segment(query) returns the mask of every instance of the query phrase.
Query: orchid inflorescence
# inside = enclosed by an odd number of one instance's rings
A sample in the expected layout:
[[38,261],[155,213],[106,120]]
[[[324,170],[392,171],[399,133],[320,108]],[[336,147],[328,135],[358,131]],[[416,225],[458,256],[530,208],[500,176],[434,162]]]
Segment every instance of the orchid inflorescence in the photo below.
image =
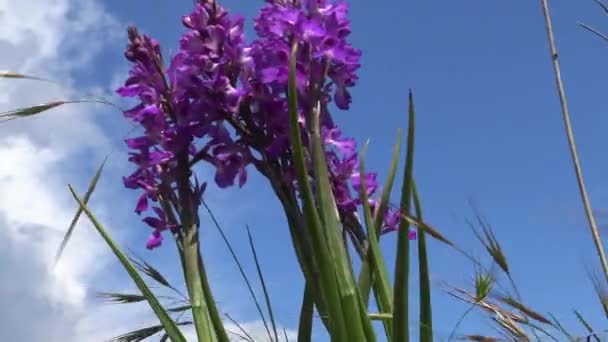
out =
[[[117,92],[123,97],[138,97],[140,103],[124,113],[127,118],[142,126],[144,135],[125,140],[131,151],[129,161],[137,165],[136,171],[123,179],[126,187],[143,191],[134,210],[139,214],[149,210],[149,201],[158,202],[159,197],[171,199],[176,188],[180,157],[190,167],[202,160],[215,167],[215,182],[221,188],[232,186],[236,181],[240,188],[247,182],[247,167],[253,165],[264,175],[297,191],[288,127],[289,123],[286,94],[288,75],[290,46],[295,39],[300,47],[297,57],[297,80],[300,124],[304,143],[309,141],[310,128],[308,115],[316,104],[320,105],[321,130],[332,188],[341,217],[352,217],[361,205],[360,196],[351,194],[351,189],[359,194],[361,181],[355,139],[344,137],[332,118],[329,107],[332,101],[338,109],[350,109],[351,97],[348,89],[356,84],[361,52],[346,41],[351,29],[346,2],[331,3],[325,0],[283,1],[269,1],[260,11],[253,24],[258,37],[250,45],[245,42],[243,29],[244,18],[232,16],[214,1],[200,0],[190,15],[185,16],[182,21],[187,30],[180,40],[179,49],[165,69],[159,42],[129,27],[129,43],[125,56],[133,64],[126,82]],[[155,230],[147,245],[149,249],[159,246],[162,240],[160,232],[167,229],[178,230],[179,223],[168,221],[165,207],[152,206],[155,216],[142,219]],[[399,220],[398,210],[392,210],[386,217],[384,231],[395,229]],[[379,186],[374,172],[364,175],[369,196],[373,195]],[[206,182],[191,191],[193,196],[202,197]],[[270,169],[278,170],[279,178],[270,176]],[[375,209],[377,202],[370,198],[370,205]]]

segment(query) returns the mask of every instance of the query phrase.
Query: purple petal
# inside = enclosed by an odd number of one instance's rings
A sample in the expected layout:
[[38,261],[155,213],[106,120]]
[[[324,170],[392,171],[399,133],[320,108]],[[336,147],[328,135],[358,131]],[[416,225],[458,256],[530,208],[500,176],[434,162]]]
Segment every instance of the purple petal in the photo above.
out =
[[148,209],[148,197],[146,193],[145,193],[141,195],[138,200],[135,211],[138,214],[140,214]]
[[163,239],[161,233],[158,231],[154,231],[147,241],[146,248],[150,250],[151,250],[158,247],[162,244]]
[[161,220],[157,218],[151,217],[145,217],[145,218],[141,220],[151,227],[159,231],[166,229],[166,223]]
[[337,87],[334,97],[334,99],[338,108],[344,110],[349,109],[352,98],[346,87]]
[[153,145],[153,141],[147,136],[141,136],[141,137],[126,139],[125,141],[128,147],[132,149],[140,149],[147,148]]
[[238,179],[239,183],[238,184],[241,189],[247,181],[247,171],[245,167],[241,167],[239,170],[238,175]]

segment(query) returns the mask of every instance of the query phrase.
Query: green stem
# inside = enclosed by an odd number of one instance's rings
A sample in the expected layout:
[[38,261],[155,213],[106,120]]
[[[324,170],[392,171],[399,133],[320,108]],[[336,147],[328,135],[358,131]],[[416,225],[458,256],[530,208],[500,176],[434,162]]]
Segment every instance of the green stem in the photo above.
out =
[[199,268],[200,266],[198,259],[198,243],[197,230],[198,228],[195,224],[186,230],[186,239],[184,247],[185,272],[185,277],[191,304],[195,328],[197,336],[199,342],[213,342],[215,341],[210,324],[209,312],[203,291],[203,285],[201,279],[202,275]]
[[207,275],[202,256],[199,249],[198,257],[199,259],[199,264],[200,274],[202,285],[206,303],[208,304],[208,308],[211,321],[217,336],[218,342],[230,342],[222,320],[214,300],[211,289],[209,284]]
[[[419,270],[420,304],[420,342],[433,342],[432,312],[431,297],[430,280],[428,260],[426,244],[426,234],[422,229],[418,229],[418,248]],[[417,219],[421,222],[423,221],[421,205],[419,196],[415,182],[412,183],[412,188]]]
[[306,283],[301,308],[299,321],[298,336],[297,342],[310,342],[312,338],[312,334],[313,318],[314,308],[313,291],[312,287],[307,280]]
[[199,244],[198,225],[195,219],[196,215],[190,183],[190,171],[188,167],[188,154],[182,153],[178,160],[178,187],[180,203],[180,215],[181,225],[184,232],[184,254],[185,278],[192,308],[193,319],[197,337],[199,342],[213,342],[215,341],[210,324],[209,310],[205,298],[202,281],[203,277],[201,273],[199,259]]

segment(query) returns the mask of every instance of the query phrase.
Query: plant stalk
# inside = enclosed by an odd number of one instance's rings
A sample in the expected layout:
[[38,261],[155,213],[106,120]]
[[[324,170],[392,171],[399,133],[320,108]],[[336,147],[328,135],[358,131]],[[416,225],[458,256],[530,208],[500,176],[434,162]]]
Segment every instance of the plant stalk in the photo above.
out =
[[545,21],[546,30],[549,43],[553,67],[557,90],[562,110],[562,114],[569,146],[581,197],[585,212],[598,255],[600,259],[607,284],[608,282],[608,264],[595,219],[593,215],[591,204],[585,185],[574,136],[567,101],[561,74],[557,50],[549,11],[548,0],[541,0],[541,5]]

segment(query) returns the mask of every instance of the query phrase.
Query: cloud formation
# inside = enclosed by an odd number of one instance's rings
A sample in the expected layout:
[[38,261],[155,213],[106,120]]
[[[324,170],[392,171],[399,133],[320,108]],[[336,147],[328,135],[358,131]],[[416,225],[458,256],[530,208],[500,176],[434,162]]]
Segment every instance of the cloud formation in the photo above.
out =
[[[85,182],[74,167],[76,157],[85,154],[94,155],[107,153],[111,145],[110,141],[94,120],[103,108],[89,105],[74,105],[56,109],[32,119],[11,121],[0,126],[0,239],[4,243],[0,253],[0,272],[3,276],[0,289],[0,341],[101,341],[134,326],[126,326],[120,322],[128,322],[118,308],[98,305],[90,300],[91,284],[103,278],[105,268],[112,257],[92,228],[84,224],[79,227],[57,269],[51,267],[54,254],[75,210],[74,203],[64,185],[71,181]],[[98,3],[92,0],[0,0],[0,70],[9,70],[58,80],[63,86],[20,80],[0,79],[0,111],[77,96],[77,74],[121,31],[117,21]],[[99,158],[79,158],[78,162],[97,163]],[[103,206],[96,208],[103,213]]]
[[[76,209],[75,204],[64,184],[76,183],[81,192],[92,174],[91,170],[119,139],[105,133],[101,125],[113,108],[88,104],[66,105],[27,120],[15,120],[0,125],[0,241],[4,242],[0,254],[0,270],[3,280],[0,284],[0,341],[39,341],[60,342],[102,341],[130,330],[143,327],[156,321],[145,304],[124,307],[103,305],[90,296],[94,290],[124,289],[132,290],[130,283],[119,282],[116,274],[120,267],[99,236],[83,217],[58,267],[52,269],[54,255]],[[116,19],[96,0],[0,0],[0,69],[43,77],[58,81],[61,85],[23,80],[0,79],[0,112],[61,99],[76,99],[84,96],[81,81],[82,74],[90,74],[94,59],[113,42],[124,42],[123,29]],[[93,210],[104,223],[111,222],[103,204],[110,203],[108,197],[98,191],[93,199]],[[241,324],[258,341],[268,340],[261,322],[253,321]],[[188,330],[188,341],[195,341],[194,335]],[[124,74],[115,70],[106,70],[108,74]],[[108,85],[94,84],[103,90]],[[238,331],[237,327],[229,325],[229,329]],[[295,332],[288,331],[291,339]]]

